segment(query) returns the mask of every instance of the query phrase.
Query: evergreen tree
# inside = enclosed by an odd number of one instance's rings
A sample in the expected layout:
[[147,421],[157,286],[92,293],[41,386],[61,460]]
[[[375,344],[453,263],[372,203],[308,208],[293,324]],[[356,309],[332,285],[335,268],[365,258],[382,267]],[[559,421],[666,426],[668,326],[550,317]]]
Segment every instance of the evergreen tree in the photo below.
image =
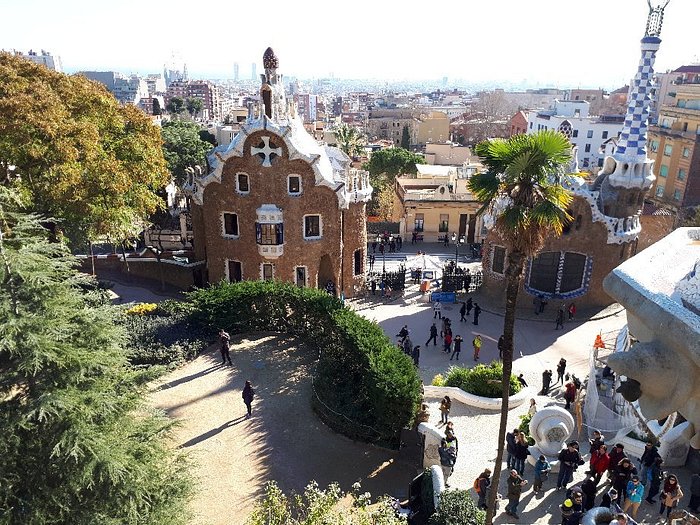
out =
[[81,275],[74,269],[76,262],[61,243],[50,243],[37,215],[20,213],[17,195],[0,185],[0,429],[0,523],[9,525],[68,524],[183,524],[187,522],[186,503],[190,491],[184,456],[172,452],[162,441],[172,425],[148,409],[142,396],[147,375],[128,369],[125,359],[123,330],[113,321],[114,309],[108,306],[94,306],[81,287]]
[[410,138],[408,126],[403,126],[401,142],[400,147],[406,150],[410,150]]

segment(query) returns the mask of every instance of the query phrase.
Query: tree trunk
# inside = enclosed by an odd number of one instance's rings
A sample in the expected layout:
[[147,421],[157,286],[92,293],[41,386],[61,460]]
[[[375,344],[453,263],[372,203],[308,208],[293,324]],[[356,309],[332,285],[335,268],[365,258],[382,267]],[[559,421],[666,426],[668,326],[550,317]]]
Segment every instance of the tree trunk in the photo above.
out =
[[505,348],[503,354],[502,399],[499,430],[497,445],[497,452],[488,503],[485,525],[492,525],[495,512],[495,506],[501,474],[504,449],[504,445],[509,409],[509,399],[510,393],[509,389],[513,358],[513,346],[516,302],[521,282],[525,259],[524,253],[516,252],[510,252],[508,259],[508,267],[506,271],[507,282],[505,311],[503,332]]
[[96,275],[95,270],[95,257],[94,253],[93,244],[91,240],[87,242],[89,242],[90,255],[91,257],[92,274],[93,278]]

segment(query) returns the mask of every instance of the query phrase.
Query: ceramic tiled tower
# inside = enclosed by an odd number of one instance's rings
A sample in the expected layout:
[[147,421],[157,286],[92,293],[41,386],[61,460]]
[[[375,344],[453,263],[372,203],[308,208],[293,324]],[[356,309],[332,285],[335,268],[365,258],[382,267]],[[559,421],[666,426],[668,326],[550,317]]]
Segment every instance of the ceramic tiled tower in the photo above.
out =
[[655,58],[661,42],[659,37],[663,19],[663,12],[667,2],[654,8],[649,1],[649,14],[645,35],[641,42],[641,57],[636,75],[631,86],[626,116],[616,152],[610,157],[606,158],[596,184],[600,190],[599,205],[605,216],[631,219],[639,215],[645,196],[655,179],[652,169],[654,162],[647,157],[647,127],[652,104],[654,65]]

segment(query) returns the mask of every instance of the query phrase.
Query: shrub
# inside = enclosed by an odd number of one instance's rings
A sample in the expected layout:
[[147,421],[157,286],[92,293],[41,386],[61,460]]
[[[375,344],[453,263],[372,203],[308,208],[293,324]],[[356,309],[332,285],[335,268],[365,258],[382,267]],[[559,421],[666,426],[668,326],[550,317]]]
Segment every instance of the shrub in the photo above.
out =
[[202,333],[188,322],[188,316],[183,312],[176,311],[171,313],[158,307],[158,315],[149,315],[129,314],[131,307],[121,318],[121,324],[125,327],[127,335],[128,361],[133,366],[139,368],[157,365],[172,368],[196,357],[205,347],[205,342]]
[[153,303],[138,303],[124,312],[128,315],[147,315],[154,314],[157,309],[157,304]]
[[518,428],[521,432],[525,434],[529,447],[535,445],[535,441],[533,437],[530,436],[529,431],[529,426],[532,416],[528,413],[519,416],[521,421]]
[[450,490],[442,493],[439,498],[439,508],[429,519],[429,525],[483,525],[485,520],[485,512],[478,509],[472,498],[466,490]]
[[442,374],[438,374],[436,375],[435,375],[431,382],[432,387],[433,386],[445,386],[445,378]]
[[317,413],[329,426],[353,439],[398,445],[400,431],[412,423],[420,402],[420,379],[411,360],[388,339],[378,325],[345,308],[338,299],[322,291],[310,288],[300,288],[291,284],[271,281],[246,281],[239,283],[223,283],[187,294],[188,303],[177,310],[186,315],[199,330],[210,334],[223,327],[231,333],[247,333],[255,331],[274,331],[295,335],[319,356],[313,375],[312,404]]
[[[445,386],[457,387],[469,393],[484,397],[497,398],[501,397],[503,368],[501,362],[493,362],[488,365],[480,364],[471,369],[459,366],[453,366],[448,370],[447,375],[444,381]],[[511,374],[510,383],[510,395],[513,395],[520,391],[521,386],[515,375]]]

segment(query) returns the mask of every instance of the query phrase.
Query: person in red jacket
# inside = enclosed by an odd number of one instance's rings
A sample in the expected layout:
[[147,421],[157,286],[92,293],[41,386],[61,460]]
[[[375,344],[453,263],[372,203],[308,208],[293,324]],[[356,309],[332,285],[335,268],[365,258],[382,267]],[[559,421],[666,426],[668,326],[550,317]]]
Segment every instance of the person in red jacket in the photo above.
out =
[[590,464],[590,471],[593,475],[596,486],[597,486],[605,472],[609,469],[610,461],[610,457],[607,452],[607,446],[603,444],[591,455]]

